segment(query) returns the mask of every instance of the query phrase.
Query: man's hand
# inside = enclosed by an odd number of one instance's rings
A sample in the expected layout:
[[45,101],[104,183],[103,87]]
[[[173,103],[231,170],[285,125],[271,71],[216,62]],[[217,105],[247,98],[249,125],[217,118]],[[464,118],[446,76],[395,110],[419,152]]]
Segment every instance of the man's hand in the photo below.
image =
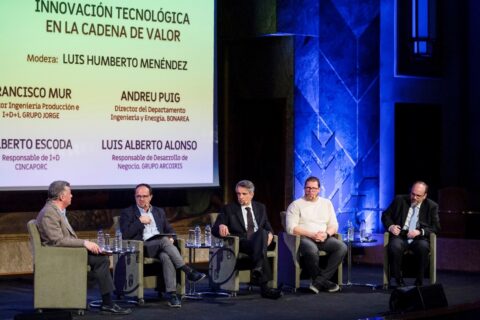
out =
[[144,215],[142,214],[139,218],[140,221],[144,224],[149,224],[151,223],[151,219],[148,215]]
[[391,225],[388,229],[388,231],[392,233],[393,235],[397,236],[399,235],[401,231],[401,227],[398,225]]
[[421,234],[421,232],[419,230],[415,229],[413,230],[409,230],[409,232],[407,234],[407,238],[412,239]]
[[316,242],[324,242],[328,237],[327,233],[324,231],[317,231],[317,232],[313,234],[311,238]]
[[221,237],[225,237],[229,235],[229,230],[227,226],[223,224],[220,224],[219,227],[219,233]]
[[273,240],[273,234],[269,232],[268,234],[268,238],[267,245],[270,245]]
[[89,251],[95,254],[98,254],[102,252],[101,248],[94,242],[93,242],[86,240],[85,239],[84,244],[85,248]]

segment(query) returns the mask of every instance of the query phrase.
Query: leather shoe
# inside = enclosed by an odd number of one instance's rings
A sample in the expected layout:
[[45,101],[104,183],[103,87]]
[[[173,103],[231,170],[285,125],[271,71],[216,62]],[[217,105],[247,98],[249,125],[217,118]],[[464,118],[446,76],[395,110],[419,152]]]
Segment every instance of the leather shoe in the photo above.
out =
[[278,299],[283,296],[283,292],[279,289],[264,287],[262,287],[261,292],[261,296],[264,298],[272,299],[274,300]]
[[394,281],[396,281],[396,285],[399,289],[401,287],[405,287],[405,283],[403,279],[402,278],[398,278]]
[[206,274],[202,273],[192,269],[191,271],[187,273],[187,279],[192,282],[197,282],[205,278],[206,276]]
[[254,285],[259,285],[261,282],[262,277],[263,273],[263,271],[261,267],[257,267],[253,269],[252,268],[251,275],[251,283]]
[[100,310],[102,314],[113,314],[124,315],[129,314],[133,311],[129,308],[123,308],[116,304],[112,304],[114,305],[102,305]]

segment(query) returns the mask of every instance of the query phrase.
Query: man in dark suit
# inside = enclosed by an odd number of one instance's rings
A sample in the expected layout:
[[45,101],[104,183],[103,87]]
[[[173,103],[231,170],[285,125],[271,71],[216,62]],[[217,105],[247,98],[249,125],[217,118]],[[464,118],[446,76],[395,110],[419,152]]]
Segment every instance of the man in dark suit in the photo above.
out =
[[136,186],[135,193],[136,205],[130,207],[122,210],[120,218],[120,227],[124,238],[132,240],[140,240],[144,241],[144,250],[146,256],[156,258],[161,260],[166,292],[169,297],[169,306],[176,308],[181,307],[181,300],[176,294],[176,270],[179,269],[185,272],[189,281],[197,282],[203,279],[206,275],[197,271],[186,265],[183,258],[174,243],[173,235],[175,232],[167,220],[166,215],[163,209],[151,205],[150,203],[153,196],[151,186],[143,183]]
[[423,278],[425,270],[428,264],[429,246],[429,237],[431,233],[438,233],[440,229],[438,210],[438,204],[427,198],[428,186],[425,182],[417,181],[412,186],[410,195],[401,195],[397,196],[387,209],[382,214],[382,221],[384,226],[390,233],[390,237],[388,248],[391,273],[395,278],[397,286],[403,286],[405,285],[401,272],[402,259],[404,252],[408,249],[414,253],[416,262],[416,276],[415,285],[420,286],[423,284]]
[[254,185],[251,181],[243,180],[236,184],[236,193],[238,202],[227,204],[219,215],[212,229],[213,235],[217,237],[236,236],[240,237],[240,252],[247,254],[252,260],[252,279],[260,284],[262,297],[274,299],[280,298],[282,294],[280,290],[269,288],[267,284],[272,277],[272,273],[267,256],[267,250],[273,239],[273,232],[267,216],[265,205],[256,201],[252,201],[254,194]]
[[[114,286],[109,267],[110,263],[109,259],[106,255],[102,255],[102,249],[94,242],[85,239],[79,239],[68,221],[66,214],[66,208],[71,204],[72,196],[70,185],[67,181],[55,181],[50,184],[48,191],[48,198],[47,202],[36,218],[36,222],[40,235],[43,244],[48,246],[65,247],[85,247],[88,252],[88,258],[87,262],[91,269],[91,273],[97,281],[99,285],[102,299],[101,312],[109,314],[127,314],[131,313],[131,309],[123,308],[113,302],[111,295],[114,289]],[[61,272],[61,270],[52,270],[52,272]]]

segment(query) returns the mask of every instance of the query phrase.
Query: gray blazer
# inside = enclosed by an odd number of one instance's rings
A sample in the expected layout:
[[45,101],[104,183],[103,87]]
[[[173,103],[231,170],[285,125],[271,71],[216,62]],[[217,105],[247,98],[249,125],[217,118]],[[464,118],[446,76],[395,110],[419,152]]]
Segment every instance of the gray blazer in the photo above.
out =
[[48,201],[39,213],[36,220],[42,242],[43,245],[63,247],[84,247],[84,240],[78,238],[74,231],[66,219],[62,217],[60,211],[51,201]]

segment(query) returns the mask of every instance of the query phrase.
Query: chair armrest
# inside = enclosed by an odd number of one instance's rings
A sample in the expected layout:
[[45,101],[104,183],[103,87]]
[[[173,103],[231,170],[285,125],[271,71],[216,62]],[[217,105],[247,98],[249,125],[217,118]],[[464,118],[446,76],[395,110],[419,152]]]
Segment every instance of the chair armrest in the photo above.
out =
[[[36,285],[48,287],[48,282],[54,281],[58,284],[59,283],[65,284],[65,286],[69,286],[81,288],[86,286],[88,268],[87,259],[88,254],[86,248],[78,247],[73,248],[69,247],[58,247],[42,246],[35,255],[34,262],[34,274]],[[68,270],[68,272],[61,272],[61,270]],[[77,275],[72,279],[72,274]]]
[[276,244],[275,245],[274,249],[269,251],[274,251],[276,256],[277,254],[278,256],[278,252],[279,240],[277,235],[273,235],[272,243]]
[[234,252],[235,256],[238,256],[239,252],[239,237],[237,236],[227,236],[223,238],[224,242],[224,247],[228,247],[230,249]]
[[66,269],[67,265],[76,265],[78,264],[85,267],[85,271],[87,268],[87,257],[88,253],[86,248],[80,247],[63,247],[43,246],[38,250],[42,252],[35,255],[35,259],[34,263],[37,264],[54,265],[61,266]]
[[389,232],[385,232],[384,235],[384,247],[387,247],[389,242],[390,233]]

